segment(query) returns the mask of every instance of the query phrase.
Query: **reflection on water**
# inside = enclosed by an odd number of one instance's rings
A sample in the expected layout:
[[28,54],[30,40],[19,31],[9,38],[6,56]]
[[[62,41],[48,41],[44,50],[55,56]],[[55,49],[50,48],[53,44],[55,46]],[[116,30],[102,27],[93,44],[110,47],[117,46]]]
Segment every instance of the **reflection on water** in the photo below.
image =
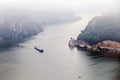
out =
[[[44,32],[41,33],[36,36],[32,37],[32,39],[19,44],[19,45],[23,47],[17,47],[13,48],[8,51],[6,51],[0,52],[0,80],[117,80],[119,77],[119,72],[117,71],[120,71],[119,64],[117,61],[104,58],[105,57],[90,56],[89,54],[91,53],[79,50],[78,50],[75,48],[71,50],[68,46],[68,42],[70,38],[71,37],[75,37],[79,34],[80,30],[83,30],[84,28],[82,24],[83,21],[82,20],[77,22],[71,23],[63,24],[48,26],[44,27]],[[36,46],[44,49],[44,53],[42,54],[35,50],[34,47]]]

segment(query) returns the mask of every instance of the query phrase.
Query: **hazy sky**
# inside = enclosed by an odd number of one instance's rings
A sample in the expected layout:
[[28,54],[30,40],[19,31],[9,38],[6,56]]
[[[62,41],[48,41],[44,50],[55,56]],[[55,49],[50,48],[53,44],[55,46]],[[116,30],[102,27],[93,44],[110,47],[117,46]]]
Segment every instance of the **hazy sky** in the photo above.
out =
[[102,13],[106,12],[110,10],[115,10],[117,6],[118,0],[0,0],[0,5],[3,6],[7,6],[11,5],[15,7],[19,6],[23,7],[27,7],[34,8],[32,7],[37,8],[35,7],[44,8],[42,7],[47,8],[57,8],[55,9],[60,8],[69,9],[75,11],[77,11],[83,13]]

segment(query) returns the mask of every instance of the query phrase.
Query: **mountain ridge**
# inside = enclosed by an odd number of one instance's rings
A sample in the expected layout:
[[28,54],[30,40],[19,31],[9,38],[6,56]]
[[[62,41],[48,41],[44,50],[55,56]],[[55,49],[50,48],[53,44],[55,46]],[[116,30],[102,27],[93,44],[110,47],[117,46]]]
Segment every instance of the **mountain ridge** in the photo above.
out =
[[119,24],[120,18],[117,16],[96,16],[98,17],[94,17],[88,24],[85,29],[86,30],[84,30],[78,35],[77,40],[82,40],[90,44],[94,44],[105,40],[111,40],[120,42],[120,36],[119,38],[120,34],[120,22]]

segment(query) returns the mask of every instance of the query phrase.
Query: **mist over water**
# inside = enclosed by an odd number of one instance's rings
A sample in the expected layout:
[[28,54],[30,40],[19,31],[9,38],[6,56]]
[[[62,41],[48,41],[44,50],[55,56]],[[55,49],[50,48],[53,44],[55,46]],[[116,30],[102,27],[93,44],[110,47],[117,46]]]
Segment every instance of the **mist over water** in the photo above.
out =
[[[17,45],[12,45],[9,49],[5,49],[2,51],[0,51],[0,80],[102,80],[119,80],[120,75],[119,72],[120,70],[119,65],[120,67],[119,61],[103,58],[105,57],[91,56],[90,57],[90,53],[85,51],[79,50],[77,48],[71,49],[68,46],[68,42],[72,36],[75,40],[82,30],[84,30],[88,23],[90,21],[96,16],[108,16],[118,18],[118,22],[120,20],[118,16],[119,16],[119,1],[117,0],[62,0],[0,0],[0,45],[4,40],[9,41],[14,44],[16,40]],[[38,51],[33,48],[37,47],[44,50],[44,53],[39,53]],[[18,40],[23,40],[19,42]]]
[[[58,24],[49,26],[44,26],[44,31],[28,40],[19,44],[20,47],[14,47],[7,51],[0,52],[0,76],[0,80],[47,80],[75,80],[73,79],[79,80],[79,79],[79,75],[81,77],[80,79],[83,80],[102,80],[110,80],[116,78],[119,74],[116,72],[119,71],[119,65],[117,61],[107,59],[103,58],[97,58],[92,56],[88,56],[89,54],[88,52],[80,51],[75,48],[76,49],[71,50],[68,46],[68,42],[71,36],[75,38],[76,38],[80,31],[84,29],[87,24],[89,20],[91,20],[93,16],[89,15],[84,15],[82,20],[75,22],[66,23],[62,24]],[[33,48],[36,46],[44,49],[44,53],[40,53]]]
[[1,0],[0,3],[0,11],[2,8],[2,10],[6,9],[10,11],[11,12],[9,9],[12,8],[14,9],[12,11],[13,13],[17,11],[14,10],[18,9],[16,10],[21,10],[21,13],[23,10],[23,14],[27,9],[27,11],[30,10],[34,12],[35,10],[39,11],[40,10],[50,10],[48,11],[54,10],[58,10],[56,11],[60,10],[64,11],[68,10],[72,11],[76,13],[83,14],[103,14],[108,12],[112,12],[119,11],[119,0],[96,0],[98,1],[94,0],[89,0],[91,1],[85,0]]
[[[1,61],[0,60],[1,68],[0,72],[1,70],[0,77],[1,75],[1,80],[38,80],[42,79],[43,80],[50,80],[48,79],[57,80],[67,80],[80,79],[77,77],[81,76],[82,77],[81,80],[99,80],[102,76],[103,80],[107,80],[112,74],[108,71],[117,67],[117,62],[105,61],[101,61],[99,64],[99,58],[94,60],[90,59],[90,57],[88,57],[86,52],[75,50],[77,49],[72,50],[71,51],[67,45],[69,38],[72,36],[76,37],[76,36],[79,32],[80,29],[81,31],[84,27],[79,28],[81,27],[78,26],[85,26],[82,24],[82,20],[77,22],[66,24],[57,25],[45,26],[44,28],[44,32],[41,33],[36,36],[35,36],[30,40],[24,42],[18,45],[20,45],[24,47],[19,47],[13,48],[9,51],[5,51],[0,53]],[[34,46],[40,47],[44,49],[46,51],[42,54],[38,52],[39,51],[34,50]],[[101,74],[105,72],[105,76]],[[98,71],[98,68],[102,70]],[[109,65],[110,67],[108,68],[107,66]],[[92,64],[96,64],[97,65],[92,65]],[[110,66],[110,65],[114,65],[115,66]],[[103,67],[105,68],[100,68]],[[98,72],[96,73],[97,70]]]

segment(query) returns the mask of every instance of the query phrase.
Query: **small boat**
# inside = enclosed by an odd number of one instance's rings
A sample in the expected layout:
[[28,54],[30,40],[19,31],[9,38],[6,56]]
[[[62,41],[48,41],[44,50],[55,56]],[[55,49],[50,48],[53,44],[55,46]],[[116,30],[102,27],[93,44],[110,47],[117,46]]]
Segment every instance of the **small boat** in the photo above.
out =
[[42,53],[45,51],[42,49],[40,49],[36,47],[33,48]]
[[84,45],[78,45],[77,47],[79,48],[86,49],[88,47]]

